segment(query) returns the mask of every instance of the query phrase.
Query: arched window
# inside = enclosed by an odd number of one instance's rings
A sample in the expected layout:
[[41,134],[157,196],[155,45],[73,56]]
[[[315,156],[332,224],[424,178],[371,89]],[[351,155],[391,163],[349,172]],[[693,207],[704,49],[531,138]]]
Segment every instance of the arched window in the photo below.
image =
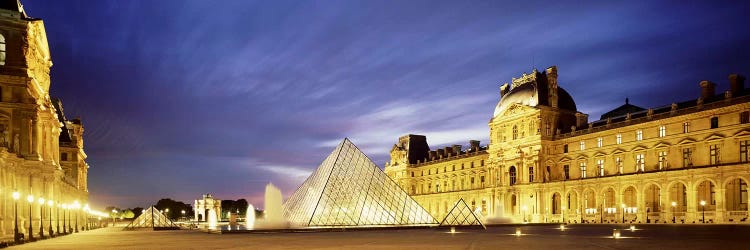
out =
[[516,140],[518,137],[518,129],[517,125],[514,125],[512,129],[512,136],[513,140]]
[[5,65],[6,57],[6,42],[5,38],[1,33],[0,36],[0,65]]
[[510,185],[514,185],[516,182],[516,170],[515,166],[511,166],[509,170],[510,180]]

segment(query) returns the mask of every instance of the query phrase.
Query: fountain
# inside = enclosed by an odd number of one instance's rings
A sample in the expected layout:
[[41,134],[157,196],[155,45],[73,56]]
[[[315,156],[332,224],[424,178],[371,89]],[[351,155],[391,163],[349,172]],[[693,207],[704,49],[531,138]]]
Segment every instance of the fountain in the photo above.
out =
[[270,183],[266,187],[265,194],[264,215],[263,219],[256,220],[255,228],[272,229],[287,228],[286,222],[283,218],[282,195],[281,190]]
[[251,230],[254,228],[255,220],[255,210],[253,205],[252,204],[248,204],[248,207],[246,213],[246,224],[245,226],[247,230]]
[[504,207],[501,201],[496,206],[493,214],[487,218],[486,223],[489,224],[507,224],[512,223],[512,219],[504,216]]
[[217,215],[215,210],[214,209],[210,209],[208,213],[207,219],[208,223],[208,228],[211,229],[216,229],[217,227]]

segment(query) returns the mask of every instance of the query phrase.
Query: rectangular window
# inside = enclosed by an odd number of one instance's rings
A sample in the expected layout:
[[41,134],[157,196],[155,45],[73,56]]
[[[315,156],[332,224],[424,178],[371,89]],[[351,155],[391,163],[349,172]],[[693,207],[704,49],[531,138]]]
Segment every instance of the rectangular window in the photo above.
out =
[[569,180],[570,178],[570,169],[569,165],[565,165],[563,166],[564,174],[564,178],[565,180]]
[[710,120],[710,127],[711,129],[718,128],[719,126],[719,124],[718,117],[712,117]]
[[475,185],[475,179],[476,178],[472,177],[470,179],[470,188],[474,188],[475,187],[474,183]]
[[603,138],[599,137],[597,140],[597,147],[601,148],[603,145]]
[[711,205],[716,205],[715,190],[714,185],[710,185],[710,195]]
[[715,165],[720,164],[720,154],[719,156],[720,151],[719,146],[716,144],[712,145],[710,145],[710,165]]
[[481,187],[484,187],[485,181],[485,176],[480,176],[480,183]]
[[690,123],[688,122],[684,122],[683,125],[683,133],[689,133],[690,131]]
[[622,135],[618,133],[616,136],[616,144],[622,144]]
[[436,184],[436,191],[437,193],[441,192],[440,188],[440,184]]
[[568,153],[568,145],[566,144],[564,145],[563,146],[563,151],[564,153]]
[[619,174],[623,174],[624,172],[624,165],[622,160],[623,159],[619,157],[615,157],[617,158],[615,159]]
[[414,172],[411,172],[411,177],[414,177]]
[[636,140],[638,141],[642,141],[643,139],[643,131],[639,129],[639,130],[636,131]]
[[534,169],[533,167],[529,167],[529,182],[533,182],[534,180]]
[[599,176],[602,177],[605,175],[604,168],[604,160],[602,159],[600,159],[596,161],[597,167],[599,174]]
[[474,163],[473,160],[470,164],[470,168],[474,168]]
[[580,143],[580,149],[581,151],[585,150],[585,143],[586,142],[582,141]]
[[637,153],[635,163],[636,161],[636,172],[644,172],[645,170],[645,159],[643,154],[638,154]]
[[665,137],[666,135],[666,127],[663,125],[659,127],[659,137]]
[[411,193],[414,194],[416,193],[416,188],[413,184],[411,187]]
[[62,161],[67,161],[67,155],[68,157],[67,153],[62,153],[60,159]]
[[456,170],[456,166],[454,164],[452,167],[452,171],[455,171]]
[[741,182],[739,186],[739,198],[740,204],[746,204],[748,203],[747,190],[747,183],[743,182]]
[[581,162],[580,165],[581,174],[581,178],[586,178],[586,164],[585,162]]
[[692,167],[692,149],[690,148],[683,148],[682,152],[683,154],[683,167]]
[[481,160],[480,162],[480,166],[484,166],[484,160]]
[[658,154],[658,164],[659,170],[666,168],[666,158],[667,152],[665,151],[660,151]]
[[750,123],[750,111],[745,111],[740,113],[740,124],[745,124]]
[[740,142],[740,162],[748,162],[749,158],[748,157],[748,145],[750,141],[746,140]]

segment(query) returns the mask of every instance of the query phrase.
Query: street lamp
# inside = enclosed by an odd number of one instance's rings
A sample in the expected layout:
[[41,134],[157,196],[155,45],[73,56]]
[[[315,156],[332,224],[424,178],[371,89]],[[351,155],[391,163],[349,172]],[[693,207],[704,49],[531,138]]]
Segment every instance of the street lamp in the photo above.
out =
[[116,220],[116,215],[118,211],[115,209],[112,210],[113,228],[115,226]]
[[40,234],[40,239],[42,239],[44,238],[44,234],[43,229],[44,231],[43,224],[43,206],[45,203],[45,199],[39,196],[38,201],[40,205],[40,231],[39,236]]
[[181,210],[181,214],[184,220],[185,214],[185,210]]
[[622,212],[622,223],[626,222],[624,221],[625,209],[626,207],[624,203],[621,204]]
[[705,204],[706,204],[705,200],[702,200],[701,199],[700,204],[702,208],[702,223],[705,223]]
[[675,223],[676,221],[676,217],[675,212],[676,202],[674,201],[671,202],[673,217],[673,221],[671,222]]
[[59,236],[60,233],[60,217],[59,219],[61,204],[58,202],[57,201],[56,208],[56,215],[57,213],[56,220],[56,231]]
[[52,210],[54,203],[52,200],[48,200],[47,203],[49,215],[49,220],[48,218],[49,224],[48,233],[50,236],[51,237],[53,236],[54,232],[52,228]]
[[15,243],[20,243],[21,239],[18,228],[18,214],[17,209],[18,211],[18,206],[17,202],[20,197],[20,193],[16,191],[12,192],[12,197],[14,201],[14,217],[15,221],[14,234],[14,239]]
[[32,222],[31,224],[32,218],[32,207],[34,202],[34,198],[33,195],[29,194],[27,197],[27,200],[29,204],[29,230],[28,234],[30,236],[28,237],[30,241],[32,241],[34,240],[33,233]]

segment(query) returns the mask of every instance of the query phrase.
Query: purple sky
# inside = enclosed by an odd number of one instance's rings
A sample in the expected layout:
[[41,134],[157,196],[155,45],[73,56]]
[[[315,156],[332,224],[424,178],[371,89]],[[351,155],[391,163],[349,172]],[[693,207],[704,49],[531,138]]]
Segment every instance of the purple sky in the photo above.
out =
[[347,136],[382,167],[397,136],[409,133],[426,134],[432,147],[452,143],[468,144],[469,138],[488,143],[488,123],[499,97],[499,85],[527,71],[558,65],[560,83],[574,98],[580,110],[595,117],[622,104],[627,96],[632,103],[646,108],[698,97],[700,80],[716,81],[720,92],[728,88],[728,73],[750,74],[750,8],[746,1],[705,4],[681,1],[671,3],[595,1],[575,4],[520,1],[311,1],[102,1],[22,1],[30,16],[44,19],[52,55],[52,94],[62,99],[69,119],[79,115],[85,124],[91,198],[94,205],[145,206],[167,196],[190,203],[204,192],[223,199],[245,198],[260,206],[265,183],[274,182],[288,196],[343,138]]

